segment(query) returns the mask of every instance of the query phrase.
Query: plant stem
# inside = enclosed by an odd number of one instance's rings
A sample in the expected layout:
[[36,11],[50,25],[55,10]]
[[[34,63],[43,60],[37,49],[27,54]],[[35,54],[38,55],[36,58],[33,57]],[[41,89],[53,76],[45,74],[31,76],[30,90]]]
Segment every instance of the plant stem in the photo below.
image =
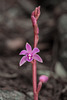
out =
[[34,94],[34,100],[38,100],[38,94],[36,94],[38,93]]
[[[37,23],[38,17],[39,19],[40,11],[40,7],[41,6],[37,7],[36,8],[32,13],[31,17],[33,26],[34,34],[34,48],[36,48],[38,43],[39,38],[38,33],[39,33],[39,29]],[[33,60],[32,66],[33,68],[32,67],[33,77],[33,88],[34,96],[34,100],[38,100],[37,86],[37,73],[36,64],[36,60]]]
[[39,91],[40,91],[42,86],[42,82],[40,80],[38,84],[37,92],[39,95]]
[[36,60],[34,60],[33,65],[33,88],[34,96],[34,100],[38,100],[37,97],[38,99],[37,95],[38,96],[36,92],[37,88],[37,79],[36,75],[37,77],[36,72]]
[[[36,91],[37,91],[37,78],[36,65],[36,60],[33,60],[33,88],[34,96],[34,100],[38,100],[38,95]],[[34,49],[37,45],[36,40],[36,35],[34,33]]]

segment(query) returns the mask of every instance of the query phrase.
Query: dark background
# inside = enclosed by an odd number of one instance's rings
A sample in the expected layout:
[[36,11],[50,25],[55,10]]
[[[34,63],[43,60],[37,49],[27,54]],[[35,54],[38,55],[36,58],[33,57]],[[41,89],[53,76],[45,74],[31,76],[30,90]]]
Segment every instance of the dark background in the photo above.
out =
[[23,49],[25,49],[25,46],[26,42],[29,42],[33,49],[33,41],[34,37],[32,24],[31,19],[31,14],[32,12],[35,8],[36,7],[40,5],[41,7],[41,13],[40,17],[38,21],[39,29],[40,29],[39,34],[39,38],[40,38],[38,46],[39,50],[40,48],[40,52],[39,54],[42,58],[44,63],[43,64],[37,63],[37,70],[38,68],[37,74],[38,78],[41,74],[45,74],[48,75],[50,77],[48,83],[44,84],[41,90],[39,98],[40,98],[40,100],[63,100],[67,100],[67,79],[66,81],[67,73],[67,0],[0,0],[0,88],[3,89],[14,89],[24,93],[27,94],[27,92],[31,91],[32,92],[33,91],[32,86],[32,69],[31,64],[27,63],[26,63],[21,67],[19,66],[19,62],[22,56],[19,56],[19,52]]

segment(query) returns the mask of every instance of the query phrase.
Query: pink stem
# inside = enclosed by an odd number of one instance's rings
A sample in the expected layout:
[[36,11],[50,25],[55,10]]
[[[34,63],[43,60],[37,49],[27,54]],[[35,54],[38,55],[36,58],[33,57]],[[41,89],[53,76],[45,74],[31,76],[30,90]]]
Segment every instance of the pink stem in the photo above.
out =
[[36,92],[37,88],[37,79],[36,75],[37,77],[36,72],[37,74],[36,69],[36,60],[34,60],[33,67],[33,88],[34,96],[34,100],[38,100],[38,96]]
[[[33,88],[34,96],[34,100],[38,100],[37,87],[37,77],[36,64],[36,60],[33,60]],[[35,33],[34,36],[34,48],[37,46],[36,37]]]
[[[38,32],[39,34],[39,29],[37,23],[38,17],[39,19],[40,11],[40,5],[37,9],[37,6],[36,8],[32,13],[31,17],[34,31],[34,48],[38,46],[37,45],[39,39]],[[38,100],[37,86],[37,77],[36,64],[36,60],[33,60],[32,66],[33,68],[32,67],[33,75],[33,88],[34,96],[34,100]]]
[[37,92],[39,95],[39,91],[40,91],[42,86],[42,82],[40,80],[38,84]]

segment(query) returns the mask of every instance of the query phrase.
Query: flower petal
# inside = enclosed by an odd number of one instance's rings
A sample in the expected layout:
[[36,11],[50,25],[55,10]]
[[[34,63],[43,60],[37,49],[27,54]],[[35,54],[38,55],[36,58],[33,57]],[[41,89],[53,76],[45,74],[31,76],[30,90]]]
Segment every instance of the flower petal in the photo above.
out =
[[37,54],[36,53],[33,57],[33,59],[34,59],[42,63],[43,61],[41,57]]
[[21,66],[22,65],[26,62],[26,56],[23,56],[20,61],[19,65]]
[[22,50],[19,54],[20,55],[24,55],[28,52],[26,50]]
[[28,43],[26,43],[26,50],[29,52],[33,51],[32,50],[31,45]]
[[33,55],[41,51],[37,48],[34,48],[32,52]]

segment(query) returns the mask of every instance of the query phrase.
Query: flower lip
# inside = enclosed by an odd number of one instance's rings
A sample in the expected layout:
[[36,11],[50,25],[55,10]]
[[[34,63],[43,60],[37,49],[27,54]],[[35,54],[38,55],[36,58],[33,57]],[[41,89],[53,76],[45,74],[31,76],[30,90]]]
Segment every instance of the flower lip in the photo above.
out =
[[31,53],[27,53],[26,58],[27,61],[30,62],[33,60],[33,55]]

